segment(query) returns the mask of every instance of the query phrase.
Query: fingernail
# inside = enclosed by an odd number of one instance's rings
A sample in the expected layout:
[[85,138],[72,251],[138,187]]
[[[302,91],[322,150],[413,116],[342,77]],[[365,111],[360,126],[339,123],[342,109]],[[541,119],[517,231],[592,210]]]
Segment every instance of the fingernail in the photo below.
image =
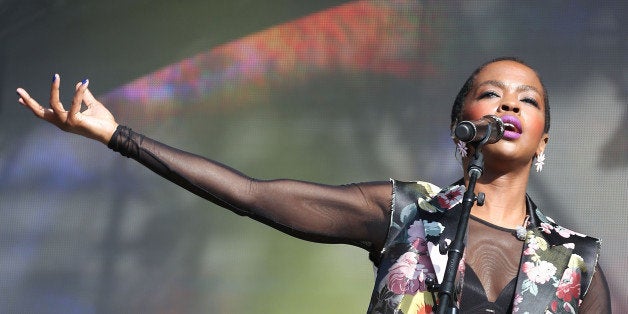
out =
[[55,82],[57,78],[57,74],[53,74],[52,80],[53,84]]
[[83,80],[82,83],[84,85],[88,83],[89,82],[89,78],[88,80],[87,78]]

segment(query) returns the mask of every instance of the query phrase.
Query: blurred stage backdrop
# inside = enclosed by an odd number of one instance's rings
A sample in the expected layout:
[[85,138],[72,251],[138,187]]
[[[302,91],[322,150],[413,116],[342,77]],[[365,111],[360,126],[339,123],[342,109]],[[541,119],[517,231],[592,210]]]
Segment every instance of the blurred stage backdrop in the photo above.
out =
[[16,102],[15,87],[23,86],[45,105],[52,73],[61,73],[63,103],[69,104],[75,82],[89,77],[91,90],[113,111],[118,121],[162,142],[222,161],[256,178],[291,178],[334,184],[393,178],[430,181],[443,186],[459,178],[462,172],[448,131],[450,106],[460,86],[477,65],[497,56],[520,56],[539,71],[548,87],[553,114],[545,171],[532,174],[529,192],[544,211],[564,225],[603,239],[601,261],[611,287],[615,312],[628,312],[628,276],[625,270],[628,227],[628,46],[628,4],[623,1],[242,1],[122,1],[60,0],[38,1],[3,0],[0,5],[0,313],[361,313],[367,309],[374,274],[366,253],[355,247],[306,243],[229,212],[188,193],[98,143],[61,132],[40,121]]

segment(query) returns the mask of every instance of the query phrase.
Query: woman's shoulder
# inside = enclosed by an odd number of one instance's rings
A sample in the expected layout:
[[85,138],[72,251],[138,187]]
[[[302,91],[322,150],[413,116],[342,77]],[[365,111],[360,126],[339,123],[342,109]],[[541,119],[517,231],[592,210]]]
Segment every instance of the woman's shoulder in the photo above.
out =
[[600,242],[599,239],[571,229],[564,226],[560,224],[555,220],[552,217],[545,215],[540,209],[536,208],[534,210],[534,214],[537,220],[537,226],[544,234],[552,236],[558,239],[562,239],[564,240],[559,242],[569,242],[575,240],[584,240],[588,241]]
[[441,189],[440,187],[432,183],[424,181],[406,181],[391,179],[391,181],[393,184],[393,188],[394,192],[399,192],[427,196],[433,196],[437,194]]

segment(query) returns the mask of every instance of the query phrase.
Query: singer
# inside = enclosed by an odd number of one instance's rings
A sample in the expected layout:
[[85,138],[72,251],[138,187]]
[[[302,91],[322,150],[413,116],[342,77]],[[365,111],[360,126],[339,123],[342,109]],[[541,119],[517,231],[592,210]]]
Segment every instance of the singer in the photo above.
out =
[[[49,108],[43,107],[22,88],[17,89],[19,102],[40,118],[64,130],[97,140],[124,156],[132,158],[172,182],[237,214],[247,216],[295,237],[314,242],[351,244],[366,249],[377,271],[368,313],[430,313],[438,301],[426,285],[429,280],[442,281],[448,246],[454,236],[461,206],[461,198],[470,178],[463,170],[460,180],[444,188],[425,182],[382,181],[333,186],[285,179],[264,181],[251,178],[218,162],[170,147],[118,123],[110,112],[90,93],[88,80],[78,83],[71,105],[66,109],[60,102],[59,87],[62,79],[56,74],[52,83]],[[542,170],[550,125],[550,110],[546,89],[536,71],[517,58],[499,58],[482,65],[471,74],[455,98],[451,114],[451,132],[463,121],[478,121],[491,114],[503,121],[503,133],[491,144],[483,146],[484,170],[475,187],[487,196],[483,206],[475,205],[471,210],[465,254],[458,268],[461,293],[456,300],[461,313],[575,313],[610,313],[609,288],[598,261],[600,241],[562,227],[541,212],[526,193],[531,169]],[[464,171],[474,153],[474,146],[454,136],[453,143],[460,153]]]

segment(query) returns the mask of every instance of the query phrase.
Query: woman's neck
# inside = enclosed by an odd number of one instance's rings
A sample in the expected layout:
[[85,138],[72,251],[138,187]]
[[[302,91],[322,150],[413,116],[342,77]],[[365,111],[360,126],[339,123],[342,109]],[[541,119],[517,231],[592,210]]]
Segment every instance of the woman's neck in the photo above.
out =
[[[475,193],[477,194],[481,192],[485,194],[486,198],[483,206],[474,205],[471,211],[472,215],[496,225],[507,228],[515,228],[521,225],[525,219],[526,214],[526,190],[529,174],[529,169],[522,171],[515,173],[511,172],[499,175],[491,175],[491,173],[484,173],[476,183]],[[468,186],[468,177],[465,177],[465,182]]]

